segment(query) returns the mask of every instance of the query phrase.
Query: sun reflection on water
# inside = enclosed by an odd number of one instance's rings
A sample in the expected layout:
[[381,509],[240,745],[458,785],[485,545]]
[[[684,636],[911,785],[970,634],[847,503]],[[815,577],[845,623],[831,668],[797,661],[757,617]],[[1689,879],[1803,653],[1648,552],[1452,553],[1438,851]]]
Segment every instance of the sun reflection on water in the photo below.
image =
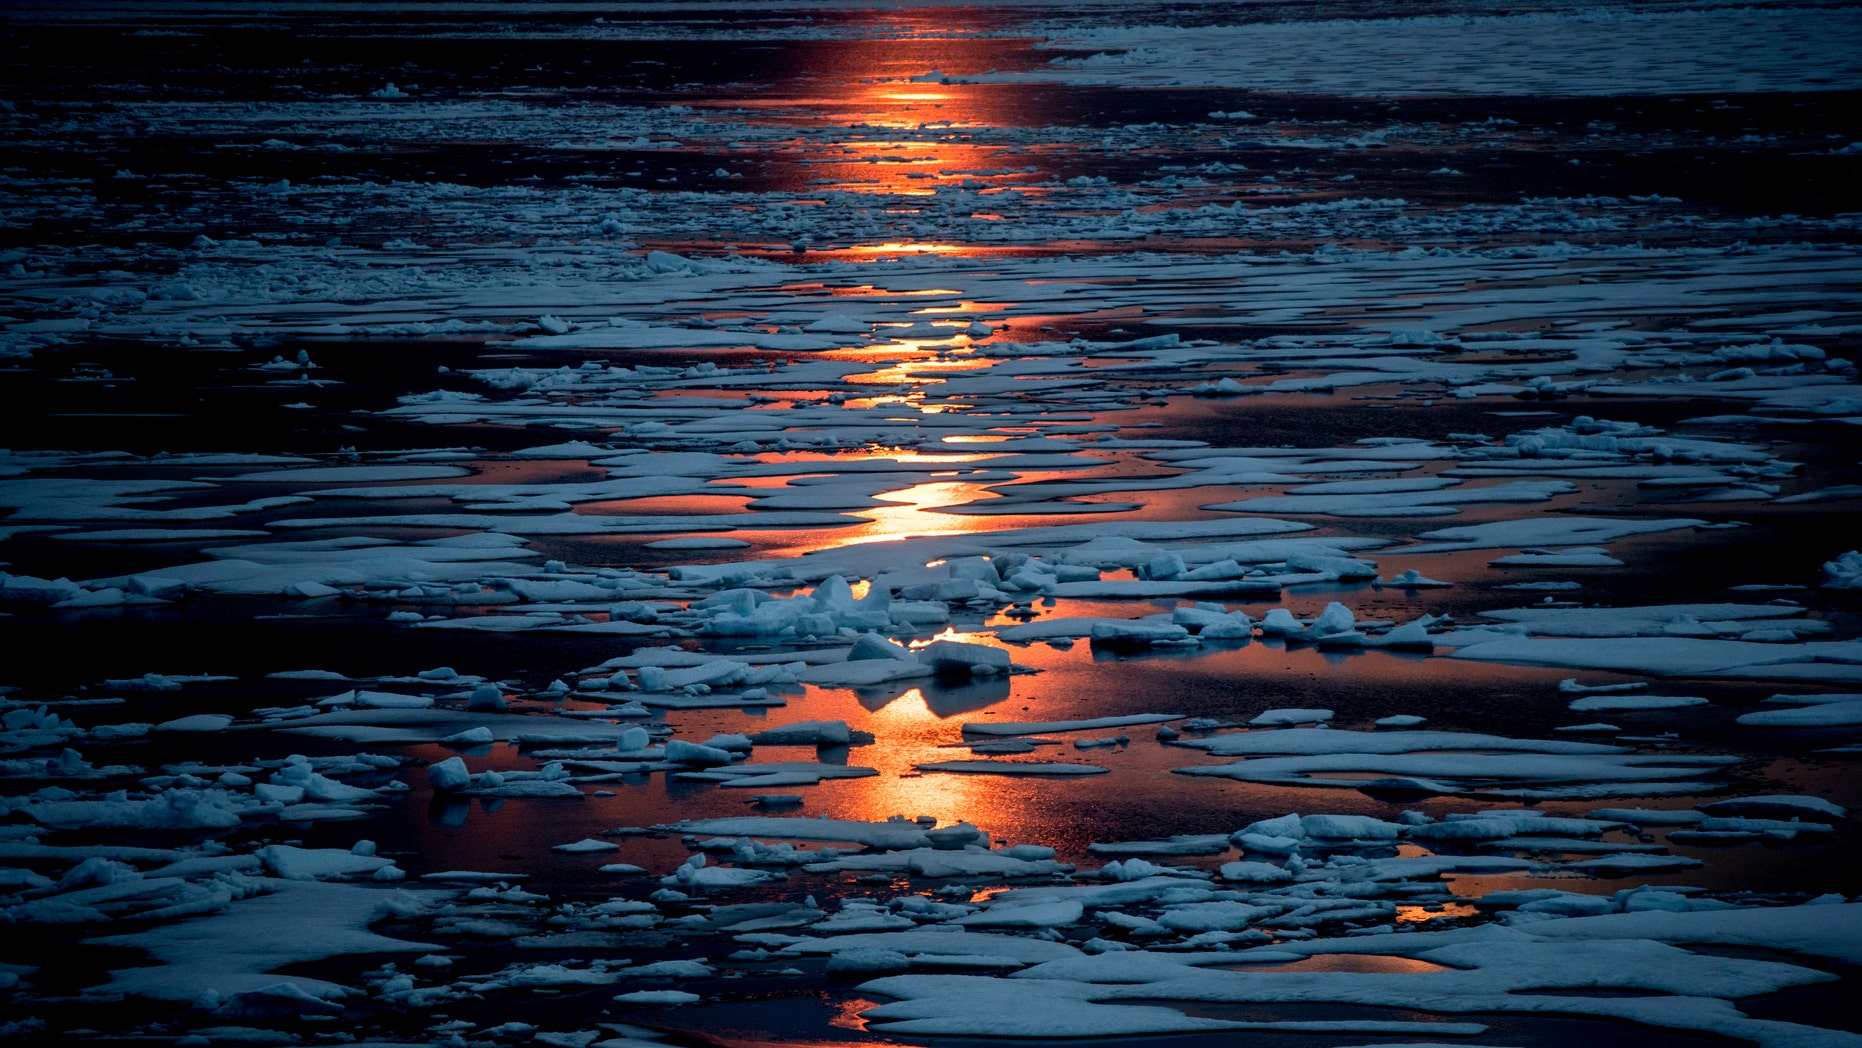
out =
[[1421,924],[1446,918],[1462,918],[1478,916],[1480,912],[1475,906],[1463,903],[1449,902],[1424,906],[1420,905],[1400,905],[1396,907],[1395,916],[1397,924]]
[[907,535],[970,533],[989,529],[987,521],[976,518],[930,512],[939,508],[970,503],[995,496],[982,483],[961,481],[933,481],[874,496],[878,500],[899,505],[861,511],[862,515],[870,518],[871,523],[858,529],[856,534],[847,537],[849,542],[868,542]]
[[887,254],[950,254],[962,252],[965,248],[961,245],[927,242],[888,241],[876,244],[854,246],[847,249],[847,253],[880,255]]
[[943,747],[957,735],[951,714],[939,715],[922,688],[912,688],[871,712],[866,729],[893,743],[880,752],[878,746],[860,749],[857,761],[878,769],[879,777],[860,780],[859,794],[842,794],[842,804],[854,800],[837,813],[841,817],[880,821],[894,815],[908,816],[988,813],[999,820],[1016,805],[1000,780],[993,777],[917,772],[915,764],[932,761],[967,759],[972,755],[963,747]]

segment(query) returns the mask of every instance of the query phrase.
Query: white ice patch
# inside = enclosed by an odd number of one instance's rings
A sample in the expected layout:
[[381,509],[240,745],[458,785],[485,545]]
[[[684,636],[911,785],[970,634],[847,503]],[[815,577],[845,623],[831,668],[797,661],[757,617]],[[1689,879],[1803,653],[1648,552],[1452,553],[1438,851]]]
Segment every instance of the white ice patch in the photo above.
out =
[[367,930],[370,924],[387,916],[416,912],[438,896],[434,893],[392,892],[341,884],[296,880],[267,882],[266,893],[232,903],[224,912],[194,920],[93,940],[101,944],[140,948],[159,962],[158,966],[117,969],[103,986],[110,992],[189,1002],[211,988],[224,997],[268,990],[283,981],[316,998],[339,998],[354,992],[345,986],[306,976],[266,974],[288,965],[303,964],[349,954],[431,952],[441,947],[380,936]]

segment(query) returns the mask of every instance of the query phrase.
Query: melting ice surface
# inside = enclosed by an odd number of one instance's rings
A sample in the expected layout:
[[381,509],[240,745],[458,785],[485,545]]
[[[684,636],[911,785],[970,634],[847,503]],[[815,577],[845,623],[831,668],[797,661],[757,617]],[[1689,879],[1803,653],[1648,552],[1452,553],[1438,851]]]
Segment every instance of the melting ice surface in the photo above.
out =
[[1854,773],[1862,711],[1858,536],[1856,12],[1818,5],[1626,11],[1570,0],[1515,12],[1253,11],[1217,4],[670,9],[438,8],[411,14],[184,4],[97,17],[10,11],[0,262],[0,634],[0,1037],[34,1042],[642,1045],[1257,1036],[1298,1044],[1858,1043],[1843,1009],[1862,961]]

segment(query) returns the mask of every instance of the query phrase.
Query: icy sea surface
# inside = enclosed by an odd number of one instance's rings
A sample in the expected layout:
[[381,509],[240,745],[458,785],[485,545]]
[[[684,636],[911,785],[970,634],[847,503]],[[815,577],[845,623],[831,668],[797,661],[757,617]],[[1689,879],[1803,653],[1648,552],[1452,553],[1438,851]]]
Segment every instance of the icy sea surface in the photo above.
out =
[[655,1046],[1111,1044],[1122,1046],[1862,1046],[1862,778],[1862,249],[1862,8],[1836,3],[1287,3],[215,4],[17,4],[0,9],[0,967],[0,1040],[33,1043]]

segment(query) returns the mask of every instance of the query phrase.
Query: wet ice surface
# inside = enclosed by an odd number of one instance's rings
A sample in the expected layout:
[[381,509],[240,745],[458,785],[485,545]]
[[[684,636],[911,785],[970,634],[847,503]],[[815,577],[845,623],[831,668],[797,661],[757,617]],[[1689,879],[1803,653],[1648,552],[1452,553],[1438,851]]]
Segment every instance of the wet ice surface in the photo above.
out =
[[9,13],[0,391],[0,609],[8,656],[0,682],[0,1035],[38,1041],[620,1045],[1114,1037],[1157,1043],[1690,1043],[1849,1044],[1857,948],[1858,544],[1855,12],[1822,6],[1616,11],[1547,2],[1504,16],[1445,8],[1395,20],[1344,4],[1288,15],[1215,5],[761,11],[695,20],[671,10],[437,9],[390,22],[314,6],[257,21],[240,9],[181,5],[123,20]]

